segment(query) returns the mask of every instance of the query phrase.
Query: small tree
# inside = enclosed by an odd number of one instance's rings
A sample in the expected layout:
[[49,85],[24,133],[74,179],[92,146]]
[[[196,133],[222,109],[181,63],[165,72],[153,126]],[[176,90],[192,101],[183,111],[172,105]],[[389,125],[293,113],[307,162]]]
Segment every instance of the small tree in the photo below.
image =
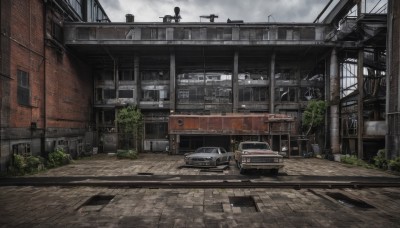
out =
[[[139,149],[139,144],[142,138],[143,126],[143,116],[140,110],[135,106],[129,106],[119,110],[117,116],[116,120],[119,125],[119,128],[123,133],[128,134],[132,134],[134,138],[135,142],[135,149],[138,153]],[[128,148],[129,146],[129,139],[127,142]]]
[[327,102],[320,100],[311,100],[308,104],[303,114],[303,125],[308,128],[306,132],[306,136],[308,136],[312,129],[322,125],[324,122],[324,118],[325,110],[327,106]]

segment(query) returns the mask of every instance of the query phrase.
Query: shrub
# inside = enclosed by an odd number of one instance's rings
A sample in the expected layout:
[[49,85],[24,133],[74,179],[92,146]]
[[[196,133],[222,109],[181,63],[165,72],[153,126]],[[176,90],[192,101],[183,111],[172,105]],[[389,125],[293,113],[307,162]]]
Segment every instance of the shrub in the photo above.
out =
[[36,156],[29,156],[25,158],[26,164],[25,170],[28,174],[29,173],[37,172],[44,169],[44,160],[42,157]]
[[342,156],[340,161],[343,163],[348,164],[360,166],[367,168],[372,168],[373,166],[362,160],[357,158],[356,156],[352,155],[345,155],[347,156]]
[[44,160],[42,157],[38,156],[31,156],[31,155],[26,157],[18,154],[14,154],[13,157],[13,162],[11,166],[9,168],[10,173],[14,175],[23,175],[31,173],[35,173],[39,171],[44,169]]
[[71,163],[71,159],[69,155],[70,154],[65,153],[63,149],[61,148],[57,148],[56,150],[48,154],[48,161],[47,166],[50,167],[56,167]]
[[389,161],[388,165],[389,169],[390,170],[394,171],[398,171],[399,173],[400,169],[400,157],[396,157],[395,159]]
[[382,149],[377,152],[377,156],[375,156],[373,157],[374,163],[375,166],[381,169],[382,169],[386,170],[388,167],[388,162],[386,158],[385,157],[385,149]]
[[122,159],[137,159],[138,155],[136,151],[134,150],[117,150],[117,158]]

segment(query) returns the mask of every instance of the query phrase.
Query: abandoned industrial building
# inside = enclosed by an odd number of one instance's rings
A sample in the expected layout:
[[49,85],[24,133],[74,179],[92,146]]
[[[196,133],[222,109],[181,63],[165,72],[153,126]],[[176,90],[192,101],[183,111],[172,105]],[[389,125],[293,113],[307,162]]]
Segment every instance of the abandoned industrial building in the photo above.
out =
[[[286,152],[288,157],[301,156],[310,149],[311,144],[318,145],[319,153],[350,154],[369,160],[380,149],[385,149],[387,158],[400,157],[400,74],[399,70],[400,12],[400,1],[348,0],[330,1],[313,23],[287,23],[271,22],[249,23],[241,21],[214,22],[215,15],[209,17],[211,22],[181,22],[178,7],[174,16],[167,15],[158,22],[135,22],[133,14],[126,15],[126,22],[111,22],[98,0],[2,0],[0,4],[1,16],[0,71],[1,117],[0,152],[0,170],[6,171],[13,153],[43,155],[61,146],[73,156],[78,156],[88,149],[98,148],[100,152],[111,152],[120,147],[122,137],[116,119],[119,110],[130,105],[138,107],[144,117],[143,138],[140,143],[142,151],[181,154],[201,146],[221,146],[231,151],[235,143],[244,140],[267,140],[275,151]],[[327,104],[324,123],[313,138],[305,137],[302,122],[303,112],[311,100],[325,100]]]

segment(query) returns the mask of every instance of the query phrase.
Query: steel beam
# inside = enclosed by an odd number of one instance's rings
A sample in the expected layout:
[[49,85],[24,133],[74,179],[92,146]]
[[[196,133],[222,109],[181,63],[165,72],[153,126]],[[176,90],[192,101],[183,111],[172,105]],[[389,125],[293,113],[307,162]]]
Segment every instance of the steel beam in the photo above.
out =
[[340,89],[340,82],[338,70],[338,60],[337,56],[336,49],[333,49],[331,53],[330,66],[330,105],[331,103],[330,110],[330,129],[331,135],[330,133],[331,139],[331,149],[333,154],[340,154],[339,131],[339,111]]

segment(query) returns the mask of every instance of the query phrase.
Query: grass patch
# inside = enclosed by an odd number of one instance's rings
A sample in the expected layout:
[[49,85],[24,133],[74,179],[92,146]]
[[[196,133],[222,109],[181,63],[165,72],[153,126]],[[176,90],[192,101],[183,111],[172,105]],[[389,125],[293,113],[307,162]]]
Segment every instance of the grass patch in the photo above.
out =
[[136,151],[134,150],[117,150],[117,151],[116,155],[118,159],[131,159],[133,160],[138,158],[138,155]]
[[340,162],[345,164],[356,165],[354,166],[359,166],[371,169],[371,168],[375,168],[374,167],[373,165],[368,163],[361,159],[358,159],[356,156],[352,155],[345,155],[347,156],[342,156]]

